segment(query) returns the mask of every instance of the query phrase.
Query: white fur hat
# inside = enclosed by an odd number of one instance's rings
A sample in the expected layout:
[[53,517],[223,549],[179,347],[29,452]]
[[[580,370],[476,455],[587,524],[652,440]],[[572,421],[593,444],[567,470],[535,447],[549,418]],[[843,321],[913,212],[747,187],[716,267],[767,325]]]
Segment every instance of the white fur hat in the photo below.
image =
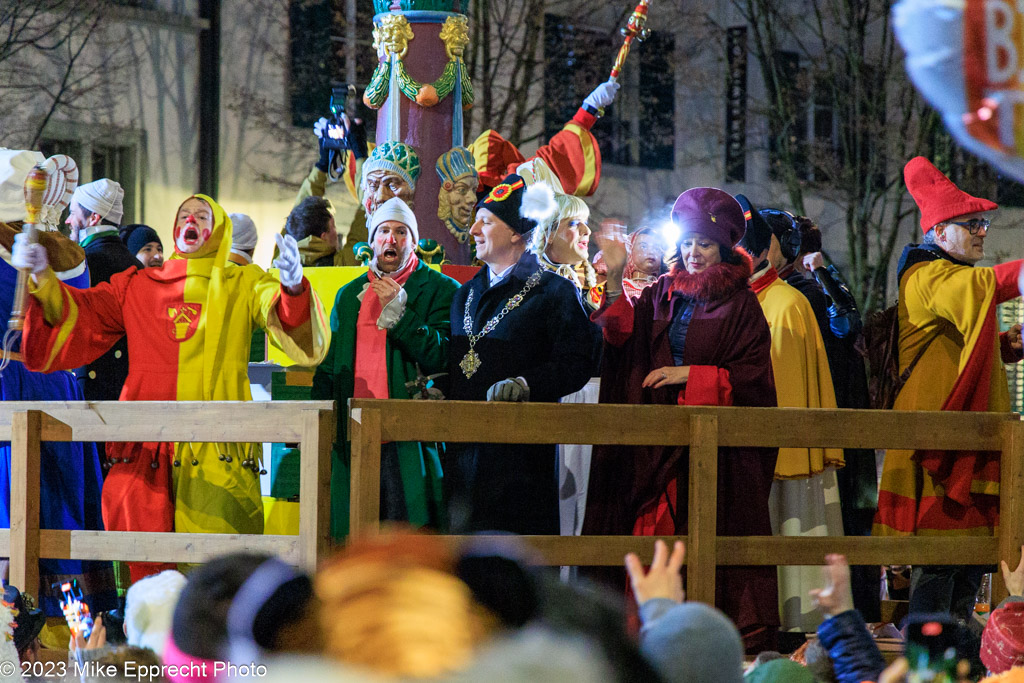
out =
[[127,592],[124,624],[128,645],[152,649],[158,656],[163,656],[163,649],[171,630],[174,611],[180,594],[187,581],[184,575],[174,570],[166,570],[158,574],[147,577],[134,583]]

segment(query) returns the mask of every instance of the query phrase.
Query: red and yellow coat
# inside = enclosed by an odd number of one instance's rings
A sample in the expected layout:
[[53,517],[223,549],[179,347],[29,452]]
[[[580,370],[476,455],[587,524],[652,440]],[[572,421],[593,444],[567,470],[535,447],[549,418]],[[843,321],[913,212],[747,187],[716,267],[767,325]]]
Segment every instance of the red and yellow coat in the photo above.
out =
[[[901,277],[899,289],[899,357],[902,371],[925,349],[894,404],[895,410],[1009,411],[1011,406],[1003,362],[1021,360],[999,336],[994,306],[1018,296],[1017,278],[1023,262],[1015,261],[988,268],[977,268],[940,259],[911,265]],[[888,450],[885,457],[873,535],[991,535],[998,522],[999,453]]]
[[[230,239],[230,220],[212,199],[200,196],[212,206],[216,224],[211,239],[215,254],[192,259],[176,254],[160,268],[130,269],[93,288],[75,291],[49,276],[35,289],[26,319],[25,342],[26,366],[42,372],[81,366],[106,351],[122,334],[127,336],[131,366],[120,400],[251,400],[247,372],[250,343],[254,328],[266,329],[272,342],[300,365],[317,365],[324,357],[331,337],[323,306],[304,279],[300,296],[287,295],[276,278],[254,265],[225,267]],[[252,444],[154,443],[108,444],[107,454],[115,460],[103,487],[103,517],[108,530],[262,533],[263,518],[258,475],[259,457],[252,452]],[[160,438],[160,424],[154,424],[153,437]]]

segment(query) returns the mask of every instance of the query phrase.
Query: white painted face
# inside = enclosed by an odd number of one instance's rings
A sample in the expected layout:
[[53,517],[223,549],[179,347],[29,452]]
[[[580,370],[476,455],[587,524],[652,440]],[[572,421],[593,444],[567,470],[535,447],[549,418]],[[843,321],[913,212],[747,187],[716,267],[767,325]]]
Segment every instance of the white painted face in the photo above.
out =
[[193,197],[185,201],[179,209],[174,231],[174,239],[177,250],[183,254],[189,254],[197,252],[210,239],[213,229],[213,211],[206,201]]

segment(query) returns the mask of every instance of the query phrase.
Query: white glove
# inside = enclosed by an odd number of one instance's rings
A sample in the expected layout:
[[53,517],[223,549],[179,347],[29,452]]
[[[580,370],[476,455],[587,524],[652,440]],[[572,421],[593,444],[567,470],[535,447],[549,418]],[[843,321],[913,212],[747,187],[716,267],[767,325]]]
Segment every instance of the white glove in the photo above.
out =
[[620,86],[617,82],[607,81],[596,87],[585,99],[583,104],[588,105],[594,109],[601,110],[609,106],[613,103]]
[[43,246],[37,243],[30,243],[28,234],[17,233],[14,240],[11,263],[15,268],[28,270],[32,275],[38,275],[46,271],[49,265],[46,250]]
[[489,401],[516,402],[525,402],[529,400],[529,389],[525,381],[521,378],[510,378],[495,383],[488,390],[486,398]]
[[302,266],[296,241],[292,236],[276,234],[275,239],[279,252],[279,256],[272,264],[280,270],[279,278],[283,287],[287,288],[300,286],[302,281]]

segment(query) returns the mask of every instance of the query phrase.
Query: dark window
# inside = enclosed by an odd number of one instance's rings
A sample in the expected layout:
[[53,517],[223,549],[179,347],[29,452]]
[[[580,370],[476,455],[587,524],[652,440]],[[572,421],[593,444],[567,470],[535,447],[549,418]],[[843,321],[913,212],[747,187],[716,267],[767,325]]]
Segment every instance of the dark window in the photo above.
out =
[[726,121],[725,178],[726,182],[746,182],[746,125],[747,103],[747,26],[728,28],[726,38],[728,68],[726,86]]
[[[616,102],[594,126],[592,132],[597,140],[604,163],[670,169],[674,167],[674,114],[675,96],[673,63],[674,37],[669,33],[655,31],[645,43],[635,42],[620,81],[622,85]],[[573,116],[591,90],[608,78],[612,60],[621,41],[618,33],[578,25],[567,17],[547,13],[545,17],[545,68],[544,83],[545,101],[544,118],[546,139],[558,133]],[[637,86],[631,89],[627,87],[627,82],[637,82]]]
[[103,178],[109,178],[118,182],[124,190],[122,224],[133,223],[140,214],[136,190],[138,176],[137,165],[142,161],[137,158],[139,151],[138,147],[133,145],[116,145],[81,139],[43,139],[40,143],[40,151],[47,157],[57,154],[64,154],[75,160],[79,168],[80,178],[79,183],[83,184]]
[[774,55],[766,88],[769,99],[769,137],[768,144],[770,176],[774,179],[782,178],[782,164],[789,164],[796,169],[798,177],[805,179],[809,177],[809,168],[807,151],[808,127],[807,111],[803,105],[807,100],[808,88],[798,52],[778,51]]
[[311,126],[319,117],[328,115],[332,88],[346,84],[346,59],[355,59],[357,97],[348,110],[366,121],[371,135],[377,116],[361,102],[362,94],[370,79],[378,61],[372,45],[372,23],[373,9],[371,3],[360,0],[356,1],[356,43],[350,47],[346,41],[345,0],[291,0],[289,6],[291,74],[290,89],[292,124],[296,126]]

